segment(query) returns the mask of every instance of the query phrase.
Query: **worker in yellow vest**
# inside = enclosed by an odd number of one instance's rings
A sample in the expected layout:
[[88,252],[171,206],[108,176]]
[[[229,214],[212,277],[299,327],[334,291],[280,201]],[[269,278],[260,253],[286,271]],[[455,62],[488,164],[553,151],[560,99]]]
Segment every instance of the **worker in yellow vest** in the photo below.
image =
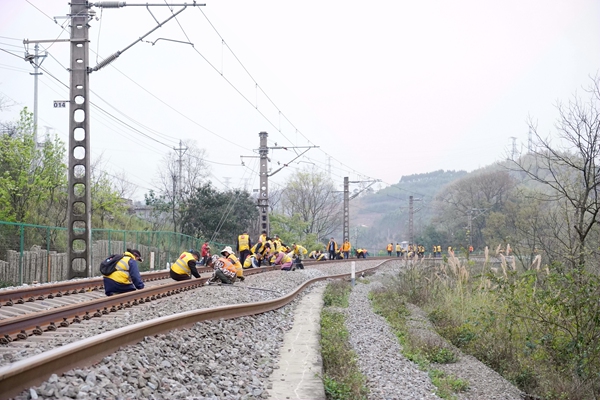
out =
[[243,264],[243,268],[245,269],[254,268],[259,268],[260,266],[262,256],[259,254],[251,254],[251,255],[247,257]]
[[139,250],[133,249],[134,250],[128,249],[126,251],[116,264],[116,269],[111,273],[103,277],[105,293],[108,296],[143,289],[144,285],[139,270],[138,263],[143,261]]
[[245,231],[240,235],[238,236],[237,243],[237,247],[236,249],[239,255],[239,261],[243,264],[246,258],[251,254],[250,249],[252,245],[250,238],[247,232]]
[[293,271],[295,270],[295,266],[293,265],[293,261],[292,257],[285,253],[281,251],[275,251],[273,255],[272,265],[281,267],[281,270],[288,271]]
[[389,256],[393,255],[392,254],[393,248],[393,243],[389,243],[386,248],[388,255]]
[[315,259],[317,261],[323,261],[327,260],[327,257],[325,253],[322,253],[320,250],[316,252]]
[[267,232],[264,230],[263,230],[257,241],[257,243],[265,243],[267,239]]
[[295,243],[292,243],[291,252],[290,252],[294,258],[296,268],[299,269],[304,269],[303,263],[302,262],[304,258],[304,257],[307,253],[307,249],[304,247]]
[[348,259],[351,249],[351,245],[349,241],[347,239],[343,244],[341,249],[342,253],[343,251],[344,259]]
[[171,278],[177,281],[190,280],[192,275],[196,278],[201,278],[196,266],[201,254],[195,250],[190,250],[182,253],[176,262],[171,265],[169,273]]

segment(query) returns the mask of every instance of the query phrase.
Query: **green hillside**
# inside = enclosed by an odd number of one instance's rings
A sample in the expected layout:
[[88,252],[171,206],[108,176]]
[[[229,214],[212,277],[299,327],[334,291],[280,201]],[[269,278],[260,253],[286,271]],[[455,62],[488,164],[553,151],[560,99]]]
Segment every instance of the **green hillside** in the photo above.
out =
[[408,240],[409,197],[413,195],[414,225],[415,236],[430,222],[433,211],[431,205],[433,199],[438,192],[449,183],[466,175],[467,171],[449,171],[439,170],[433,172],[403,176],[398,183],[385,188],[374,193],[361,196],[351,201],[350,212],[350,234],[352,241],[356,243],[358,238],[358,245],[375,249],[384,247],[386,243]]

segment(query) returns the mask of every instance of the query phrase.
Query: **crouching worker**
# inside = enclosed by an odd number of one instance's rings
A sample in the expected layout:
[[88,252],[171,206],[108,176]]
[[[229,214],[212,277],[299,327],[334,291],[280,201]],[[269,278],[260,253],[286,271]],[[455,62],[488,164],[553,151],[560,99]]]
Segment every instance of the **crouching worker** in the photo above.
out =
[[[105,293],[107,296],[134,291],[137,289],[143,289],[144,285],[139,271],[138,262],[143,262],[140,251],[128,249],[121,257],[115,257],[116,262],[114,266],[114,271],[103,277]],[[109,261],[108,259],[104,261]]]
[[236,268],[227,258],[214,255],[208,259],[207,264],[208,267],[214,267],[214,272],[212,276],[206,283],[208,285],[214,283],[220,283],[230,285],[235,281],[237,276],[236,272]]
[[291,271],[295,270],[292,257],[285,253],[281,251],[276,251],[273,256],[272,263],[273,265],[282,267],[281,268],[281,270],[287,271]]
[[304,258],[304,257],[307,253],[307,249],[300,245],[293,243],[292,246],[292,253],[295,258],[295,267],[298,269],[304,269],[304,266],[302,262]]
[[246,258],[243,265],[243,269],[256,268],[260,268],[261,258],[260,254],[258,255],[252,254]]
[[222,255],[233,264],[236,270],[236,274],[237,278],[241,281],[244,281],[243,272],[243,267],[241,263],[235,254],[230,246],[226,246],[221,252]]
[[177,281],[190,280],[192,275],[196,278],[201,278],[196,266],[201,254],[195,250],[190,250],[182,253],[176,262],[171,265],[169,273],[171,278]]

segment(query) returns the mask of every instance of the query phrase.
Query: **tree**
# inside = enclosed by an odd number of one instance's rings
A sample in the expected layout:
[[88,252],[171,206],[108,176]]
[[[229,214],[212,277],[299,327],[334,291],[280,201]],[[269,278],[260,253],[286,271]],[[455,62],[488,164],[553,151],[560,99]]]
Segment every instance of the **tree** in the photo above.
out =
[[158,171],[160,191],[159,196],[162,200],[164,205],[168,205],[173,225],[173,230],[177,233],[177,227],[181,225],[180,219],[182,215],[179,210],[180,205],[188,201],[194,192],[208,176],[209,172],[209,167],[205,160],[206,156],[206,150],[198,148],[193,141],[185,141],[181,146],[187,148],[180,159],[177,153],[168,153],[163,159],[162,164]]
[[[451,183],[436,196],[438,214],[436,221],[446,228],[450,237],[466,237],[466,228],[471,218],[471,238],[473,246],[481,248],[486,242],[482,231],[486,225],[486,215],[492,212],[503,213],[506,201],[516,185],[515,180],[508,171],[499,169],[496,167],[489,170],[472,173]],[[481,213],[485,210],[486,214]]]
[[529,124],[535,138],[535,145],[529,154],[514,161],[513,168],[522,173],[532,181],[542,185],[546,191],[538,194],[539,200],[556,202],[561,208],[562,217],[555,226],[555,236],[557,243],[561,243],[566,256],[565,260],[571,268],[584,268],[587,256],[594,252],[597,245],[588,246],[587,241],[596,225],[600,206],[598,191],[600,183],[599,159],[600,153],[600,77],[595,77],[586,91],[589,95],[589,100],[585,102],[575,95],[567,104],[558,103],[557,107],[559,118],[555,124],[558,140],[555,144],[548,138],[542,137],[534,123]]
[[47,137],[45,142],[40,146],[34,142],[33,125],[33,115],[25,108],[21,111],[19,120],[15,125],[14,135],[5,134],[0,136],[0,220],[34,223],[44,223],[44,216],[34,212],[48,209],[48,200],[52,204],[58,199],[66,186],[66,165],[64,164],[65,146],[58,138]]
[[181,210],[182,218],[181,228],[183,233],[197,237],[227,243],[234,243],[240,233],[248,228],[254,220],[258,219],[258,212],[255,201],[248,192],[237,189],[232,191],[222,192],[217,191],[210,182],[196,188],[182,204]]
[[315,233],[320,240],[328,237],[340,226],[342,218],[342,203],[340,197],[336,192],[335,187],[326,174],[318,172],[314,168],[298,171],[289,178],[281,195],[281,199],[278,211],[282,214],[291,217],[298,214],[301,220],[306,222],[304,234]]
[[[126,200],[120,194],[109,174],[102,169],[103,163],[101,156],[91,165],[90,186],[91,196],[92,202],[91,206],[92,216],[92,225],[97,228],[108,228],[107,223],[125,214],[127,210]],[[122,183],[117,179],[120,187]]]
[[308,223],[301,218],[299,214],[296,214],[290,217],[282,214],[270,214],[270,225],[271,231],[277,233],[283,243],[289,245],[292,243],[296,243],[300,244],[309,250],[315,250],[324,248],[323,244],[319,242],[315,233],[306,233]]

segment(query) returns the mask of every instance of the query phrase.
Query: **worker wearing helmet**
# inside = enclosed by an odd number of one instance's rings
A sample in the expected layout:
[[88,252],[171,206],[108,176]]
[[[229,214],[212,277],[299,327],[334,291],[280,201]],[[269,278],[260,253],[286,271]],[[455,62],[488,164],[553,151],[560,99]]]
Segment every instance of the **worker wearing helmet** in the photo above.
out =
[[169,273],[171,278],[177,281],[190,280],[192,275],[196,278],[200,278],[200,275],[197,269],[196,265],[200,257],[200,253],[195,250],[188,250],[190,251],[183,252],[177,260],[176,262],[171,265]]

